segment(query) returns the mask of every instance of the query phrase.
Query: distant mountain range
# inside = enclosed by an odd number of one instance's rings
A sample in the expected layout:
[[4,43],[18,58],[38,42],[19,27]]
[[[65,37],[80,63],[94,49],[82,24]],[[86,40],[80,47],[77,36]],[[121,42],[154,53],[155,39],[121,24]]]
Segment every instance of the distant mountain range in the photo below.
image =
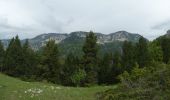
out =
[[[65,33],[48,33],[39,35],[31,39],[28,39],[32,48],[35,50],[38,50],[46,44],[46,42],[50,40],[51,39],[55,40],[56,43],[59,44],[59,48],[61,52],[61,54],[67,54],[71,52],[78,54],[82,53],[81,50],[83,43],[88,32],[78,31],[77,32],[73,32],[69,34]],[[139,38],[143,36],[140,35],[135,33],[131,33],[124,31],[117,31],[119,32],[111,33],[106,35],[106,34],[99,33],[95,33],[97,37],[97,42],[99,45],[100,50],[101,52],[105,52],[108,51],[113,52],[117,50],[120,50],[121,46],[124,40],[125,41],[130,41],[135,43],[138,42]],[[7,40],[2,40],[3,43],[6,48],[11,40],[5,39]],[[20,42],[24,43],[25,39]]]

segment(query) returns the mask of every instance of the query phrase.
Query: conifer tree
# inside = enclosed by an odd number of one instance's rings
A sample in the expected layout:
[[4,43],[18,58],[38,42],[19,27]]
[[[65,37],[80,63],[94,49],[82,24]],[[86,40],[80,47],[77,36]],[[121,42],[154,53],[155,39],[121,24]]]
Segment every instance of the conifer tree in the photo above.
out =
[[62,69],[62,84],[67,85],[73,85],[71,78],[71,77],[73,74],[74,73],[78,71],[80,69],[81,69],[80,61],[78,57],[77,57],[72,53],[70,53],[67,57],[65,61],[65,63]]
[[24,70],[23,66],[24,62],[23,53],[21,42],[18,36],[16,36],[15,39],[13,51],[14,49],[15,53],[16,54],[13,54],[14,59],[13,57],[14,60],[15,58],[16,69],[15,70],[17,71],[15,72],[17,76],[21,76],[24,75],[24,71],[23,68]]
[[157,41],[154,41],[150,43],[149,46],[149,51],[151,58],[152,61],[157,62],[162,62],[163,60],[163,53],[162,49],[160,45],[158,45]]
[[25,77],[29,78],[33,76],[34,75],[35,77],[36,72],[37,68],[36,70],[37,62],[36,56],[34,52],[31,48],[29,44],[29,43],[28,39],[27,39],[24,44],[23,47],[23,57],[24,61],[23,68]]
[[148,66],[151,60],[149,52],[147,40],[142,37],[139,39],[139,41],[136,46],[137,55],[136,53],[137,62],[139,65],[139,67],[144,67]]
[[11,40],[9,45],[6,51],[5,57],[4,59],[4,63],[5,69],[7,74],[15,76],[22,76],[24,74],[23,69],[23,62],[24,64],[23,57],[23,53],[22,48],[19,37],[17,36]]
[[93,32],[91,32],[86,36],[86,40],[83,47],[84,56],[83,57],[83,65],[86,72],[86,76],[85,83],[89,85],[94,84],[98,83],[97,82],[97,52],[98,50],[97,45],[96,41],[97,43],[97,38]]
[[163,53],[163,60],[165,63],[169,63],[170,59],[170,38],[163,38],[161,42],[161,45]]
[[[4,66],[3,71],[4,69],[5,73],[9,74],[13,72],[10,71],[14,70],[14,67],[10,67],[16,62],[14,62],[14,58],[13,60],[11,56],[13,52],[12,50],[15,39],[13,37],[10,41],[10,42],[6,50],[6,52],[4,58]],[[10,63],[9,64],[9,62],[10,62]]]
[[113,58],[113,65],[111,70],[110,77],[112,78],[110,82],[111,83],[115,83],[119,82],[118,77],[117,79],[118,75],[120,75],[123,71],[123,69],[121,64],[122,60],[121,58],[120,51],[119,53],[118,51],[114,53]]
[[124,69],[125,70],[129,72],[130,72],[135,65],[135,61],[136,63],[135,58],[135,50],[133,49],[135,49],[131,42],[125,41],[122,48],[123,53],[122,54],[122,61],[123,61],[122,65]]
[[113,77],[111,75],[113,71],[112,72],[113,67],[112,69],[113,63],[113,57],[111,53],[108,53],[104,54],[104,56],[102,60],[100,61],[99,66],[98,79],[98,83],[101,84],[107,84],[111,81],[114,79],[112,79]]
[[59,54],[57,53],[59,53],[57,43],[56,45],[54,40],[50,40],[45,44],[47,45],[43,48],[42,55],[42,66],[43,72],[42,74],[43,78],[44,78],[49,81],[55,83],[60,83],[60,75],[61,69],[59,63],[59,57],[58,59]]
[[3,70],[3,66],[4,56],[5,52],[4,47],[1,41],[0,42],[0,69],[1,73]]

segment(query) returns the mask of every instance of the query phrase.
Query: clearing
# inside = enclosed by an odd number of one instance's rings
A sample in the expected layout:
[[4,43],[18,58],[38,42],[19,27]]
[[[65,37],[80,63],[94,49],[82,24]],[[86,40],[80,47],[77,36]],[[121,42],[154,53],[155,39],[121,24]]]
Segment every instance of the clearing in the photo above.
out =
[[95,94],[98,92],[103,91],[108,89],[112,89],[116,87],[117,86],[97,86],[88,88],[78,87],[79,88],[73,87],[66,87],[53,84],[44,83],[36,82],[28,82],[22,81],[19,79],[10,77],[6,75],[0,73],[0,100],[95,100]]

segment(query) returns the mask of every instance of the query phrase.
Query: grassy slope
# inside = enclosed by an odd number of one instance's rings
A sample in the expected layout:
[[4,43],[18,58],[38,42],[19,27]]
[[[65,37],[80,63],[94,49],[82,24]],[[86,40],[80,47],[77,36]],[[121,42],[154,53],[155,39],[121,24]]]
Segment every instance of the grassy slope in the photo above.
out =
[[[114,86],[102,86],[104,87],[99,86],[88,88],[78,88],[68,87],[58,86],[53,84],[49,84],[36,82],[25,82],[15,78],[12,78],[8,76],[1,74],[0,75],[0,100],[94,100],[95,98],[95,93],[98,92],[106,90],[110,88],[114,88]],[[40,92],[42,93],[37,93]]]

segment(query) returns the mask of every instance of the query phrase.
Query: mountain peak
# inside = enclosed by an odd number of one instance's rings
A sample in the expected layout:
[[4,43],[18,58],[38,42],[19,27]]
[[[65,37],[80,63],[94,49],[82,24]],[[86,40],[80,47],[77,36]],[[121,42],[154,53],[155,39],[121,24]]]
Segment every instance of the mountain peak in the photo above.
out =
[[170,30],[168,30],[164,36],[166,37],[170,37]]
[[87,37],[85,36],[89,33],[88,32],[80,31],[74,31],[76,32],[72,32],[71,31],[70,36],[72,36],[85,37]]
[[119,31],[114,33],[108,34],[112,36],[112,42],[113,40],[116,41],[130,41],[137,42],[141,36],[141,35],[135,33],[131,33],[126,31]]
[[170,30],[168,30],[167,33],[168,34],[170,35]]

